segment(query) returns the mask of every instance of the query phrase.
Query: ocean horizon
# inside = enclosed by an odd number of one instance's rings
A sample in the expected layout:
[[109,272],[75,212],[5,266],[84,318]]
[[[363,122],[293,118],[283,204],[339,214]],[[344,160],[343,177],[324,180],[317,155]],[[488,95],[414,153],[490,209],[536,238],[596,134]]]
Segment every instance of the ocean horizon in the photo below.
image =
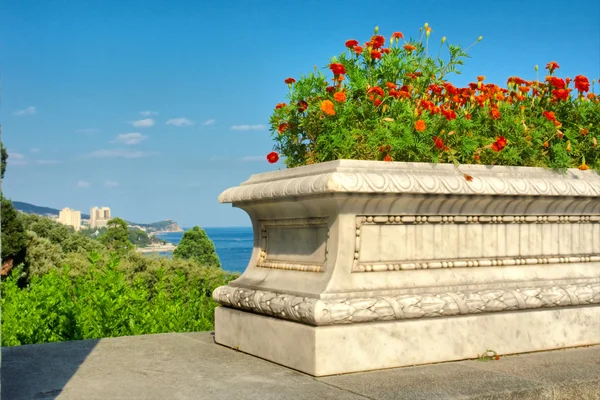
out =
[[[221,263],[222,269],[230,272],[243,273],[248,265],[252,252],[254,242],[253,227],[205,227],[204,229],[214,244]],[[167,232],[155,234],[159,238],[176,245],[179,243],[183,236],[184,232],[192,228],[183,228],[183,232]],[[172,252],[161,252],[160,255],[165,256],[171,256]]]

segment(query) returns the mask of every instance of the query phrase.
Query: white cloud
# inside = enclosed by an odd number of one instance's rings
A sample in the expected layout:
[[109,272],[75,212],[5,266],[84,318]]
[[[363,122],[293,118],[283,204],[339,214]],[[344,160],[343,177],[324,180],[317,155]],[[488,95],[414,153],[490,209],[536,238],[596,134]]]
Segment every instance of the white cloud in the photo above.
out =
[[104,182],[104,186],[109,187],[115,187],[119,185],[118,182],[109,180],[108,180]]
[[81,180],[77,182],[77,187],[84,188],[90,187],[90,183],[86,181]]
[[232,128],[230,129],[239,131],[258,130],[262,130],[266,129],[266,126],[262,124],[257,124],[259,125],[236,125],[230,127]]
[[15,111],[14,114],[15,115],[19,116],[32,115],[36,113],[36,108],[32,106],[30,106],[24,109]]
[[158,154],[157,152],[148,152],[132,150],[124,149],[111,149],[109,150],[99,150],[86,154],[81,157],[86,158],[113,158],[134,159],[152,156]]
[[247,162],[253,162],[262,161],[266,160],[266,156],[246,156],[242,158],[242,161]]
[[154,120],[150,118],[145,118],[147,119],[137,120],[129,123],[135,127],[143,127],[141,128],[151,127],[155,125],[155,121]]
[[75,131],[78,133],[94,133],[99,131],[99,129],[91,128],[87,128],[83,129],[79,129]]
[[128,145],[133,145],[138,144],[147,138],[147,137],[143,135],[140,133],[127,133],[125,134],[121,134],[117,136],[114,142],[122,143]]
[[169,125],[171,125],[179,127],[184,127],[194,125],[194,122],[186,118],[173,118],[175,119],[170,119],[164,124]]
[[40,153],[41,150],[38,148],[33,148],[29,150],[31,151],[29,152],[34,153]]
[[158,113],[159,112],[151,111],[141,111],[140,114],[144,117],[149,117],[153,115],[157,115]]
[[25,157],[24,155],[20,153],[12,152],[8,151],[9,160],[10,159],[12,158],[13,160],[18,159],[24,159]]
[[38,160],[35,162],[39,165],[54,165],[59,164],[63,161],[57,160],[48,160],[40,159],[42,160]]
[[213,125],[217,122],[216,121],[215,119],[210,119],[205,121],[204,121],[202,125],[204,126],[208,126]]

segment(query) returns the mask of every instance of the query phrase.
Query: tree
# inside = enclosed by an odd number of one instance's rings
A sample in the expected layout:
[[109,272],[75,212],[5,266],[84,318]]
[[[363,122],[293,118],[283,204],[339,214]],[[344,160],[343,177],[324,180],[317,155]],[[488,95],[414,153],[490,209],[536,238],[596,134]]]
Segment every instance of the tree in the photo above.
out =
[[129,240],[127,223],[120,218],[115,218],[107,222],[108,230],[99,238],[100,242],[104,244],[108,249],[122,255],[133,249],[133,244]]
[[26,255],[25,258],[25,264],[27,267],[27,273],[30,279],[33,276],[42,276],[54,269],[60,269],[63,262],[63,253],[61,247],[47,238],[41,237],[33,231],[27,231],[28,242]]
[[0,179],[3,179],[4,177],[5,172],[8,158],[8,154],[6,149],[3,145],[1,141],[0,143],[0,156],[1,162]]
[[191,230],[186,231],[173,254],[173,259],[192,259],[204,266],[220,268],[220,261],[215,249],[214,243],[210,239],[204,230],[198,226],[194,226]]
[[19,264],[23,259],[26,247],[27,241],[24,227],[16,209],[13,206],[10,200],[7,199],[0,193],[1,201],[1,257],[3,261],[9,258],[13,259],[15,265]]

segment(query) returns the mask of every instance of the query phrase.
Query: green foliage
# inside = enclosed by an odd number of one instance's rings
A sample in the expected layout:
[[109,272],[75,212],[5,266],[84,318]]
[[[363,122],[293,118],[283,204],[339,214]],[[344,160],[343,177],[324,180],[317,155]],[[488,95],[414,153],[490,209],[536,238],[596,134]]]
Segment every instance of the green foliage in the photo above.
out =
[[220,268],[220,261],[216,252],[214,244],[203,229],[195,225],[191,230],[186,231],[173,254],[173,259],[191,259],[196,261],[202,265]]
[[119,218],[114,218],[107,222],[108,230],[99,238],[100,242],[106,246],[109,250],[117,253],[118,254],[124,254],[133,248],[133,244],[129,241],[127,223],[123,220]]
[[0,140],[0,162],[1,166],[0,173],[0,179],[1,181],[4,177],[8,159],[8,154],[6,148],[4,147],[2,142]]
[[468,56],[459,46],[449,44],[442,38],[439,49],[433,49],[429,42],[429,28],[425,26],[419,39],[399,40],[401,33],[385,48],[385,37],[375,34],[364,48],[349,46],[346,52],[334,57],[328,67],[333,71],[333,82],[324,74],[316,70],[289,84],[288,103],[278,104],[270,120],[272,135],[276,142],[275,149],[283,156],[288,167],[292,167],[340,159],[527,166],[555,168],[600,169],[600,97],[591,93],[586,96],[585,77],[576,76],[575,90],[569,87],[571,81],[553,77],[555,66],[547,65],[550,76],[545,81],[510,78],[507,87],[484,83],[485,77],[481,76],[464,88],[456,88],[447,79],[448,74],[461,73],[458,69]]
[[1,256],[2,260],[9,258],[13,258],[18,263],[22,260],[26,248],[27,240],[24,227],[17,211],[15,210],[10,201],[0,194],[1,208]]
[[54,243],[49,239],[45,237],[41,237],[36,233],[32,231],[26,231],[28,242],[25,258],[25,265],[27,265],[27,274],[30,278],[34,276],[43,276],[52,270],[61,266],[63,262],[63,253],[59,244]]
[[128,228],[128,240],[137,247],[141,248],[146,247],[152,243],[151,239],[146,232],[139,229],[133,228]]
[[197,331],[213,329],[213,317],[216,304],[209,295],[217,286],[225,284],[235,277],[221,271],[218,276],[214,275],[214,269],[204,277],[188,278],[181,272],[171,272],[161,269],[156,272],[156,283],[150,286],[141,277],[129,278],[120,269],[116,259],[111,259],[105,266],[100,266],[100,254],[92,253],[89,258],[87,272],[73,278],[69,268],[53,269],[43,276],[34,276],[27,287],[20,289],[15,278],[17,271],[2,283],[2,337],[4,346],[51,342],[155,333]]

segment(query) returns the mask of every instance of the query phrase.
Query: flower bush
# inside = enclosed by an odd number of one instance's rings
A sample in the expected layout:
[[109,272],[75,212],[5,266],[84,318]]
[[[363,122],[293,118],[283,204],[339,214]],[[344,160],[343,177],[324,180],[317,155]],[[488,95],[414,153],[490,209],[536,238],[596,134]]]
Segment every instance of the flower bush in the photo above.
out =
[[560,67],[555,61],[546,65],[547,75],[540,81],[537,65],[535,81],[512,76],[504,87],[488,83],[483,75],[465,87],[456,87],[446,79],[449,74],[460,73],[457,69],[469,55],[460,46],[448,44],[444,36],[438,49],[431,49],[429,41],[432,29],[425,23],[418,40],[404,39],[402,32],[394,32],[388,40],[377,32],[362,46],[355,40],[345,41],[346,51],[333,59],[327,67],[331,72],[331,78],[316,70],[298,79],[288,78],[284,81],[289,87],[288,102],[277,104],[270,120],[272,135],[277,143],[266,159],[273,163],[283,156],[287,166],[292,167],[340,159],[529,166],[555,168],[600,169],[600,96],[594,94],[589,79],[579,74],[574,78],[560,78],[555,74]]

